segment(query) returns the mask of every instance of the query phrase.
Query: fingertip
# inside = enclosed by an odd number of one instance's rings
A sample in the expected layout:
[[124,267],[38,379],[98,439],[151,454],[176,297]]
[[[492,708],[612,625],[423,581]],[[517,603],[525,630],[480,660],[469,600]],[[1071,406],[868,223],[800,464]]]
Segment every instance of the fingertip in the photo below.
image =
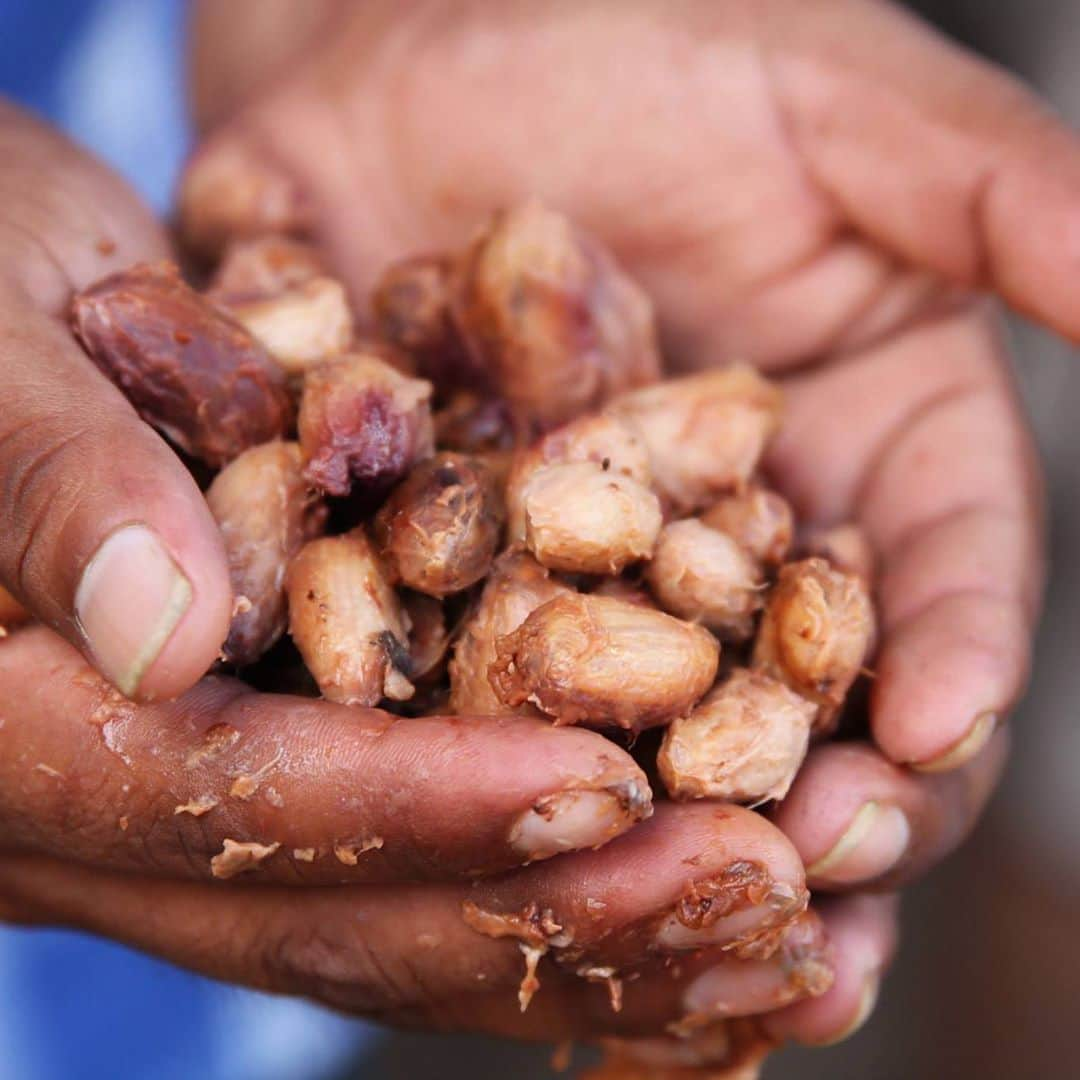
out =
[[123,693],[137,698],[174,696],[191,686],[212,664],[227,631],[232,605],[223,542],[195,481],[164,440],[140,419],[120,390],[97,371],[60,320],[29,307],[29,299],[4,294],[0,306],[18,331],[5,355],[9,385],[0,424],[0,521],[0,574],[33,615],[75,644],[107,679]]
[[760,1018],[760,1024],[767,1035],[778,1042],[792,1041],[808,1046],[831,1046],[854,1035],[871,1016],[877,1001],[882,979],[895,947],[897,932],[897,904],[893,896],[852,896],[822,907],[822,912],[831,945],[833,976],[832,986],[821,996],[804,999]]
[[636,772],[583,787],[572,786],[535,799],[512,823],[508,836],[509,846],[527,862],[543,860],[558,854],[601,847],[652,815],[652,794],[644,774]]
[[657,805],[653,820],[639,833],[639,841],[655,850],[648,858],[655,871],[661,871],[661,864],[656,861],[655,849],[658,844],[663,844],[665,860],[670,858],[674,864],[693,869],[682,871],[698,876],[718,871],[727,872],[736,866],[761,868],[767,875],[773,890],[806,905],[806,878],[802,860],[795,845],[775,824],[760,814],[741,806],[698,801],[690,804],[661,803]]
[[[837,995],[836,1000],[821,1007],[819,1017],[805,1016],[800,1019],[806,1030],[798,1041],[807,1046],[825,1048],[840,1044],[853,1036],[862,1028],[872,1015],[877,1003],[880,990],[880,975],[876,972],[867,972],[858,977],[859,973],[853,969],[845,972],[845,981],[833,982]],[[841,1016],[847,1016],[847,1020],[840,1020]],[[820,1029],[820,1034],[814,1029]]]
[[1054,124],[1046,124],[1048,141],[1033,158],[998,172],[983,201],[981,221],[985,231],[986,272],[992,284],[1012,305],[1075,342],[1080,340],[1080,323],[1070,283],[1070,270],[1080,255],[1080,157],[1074,133]]
[[233,598],[223,544],[209,514],[200,520],[190,518],[177,529],[171,529],[166,544],[175,554],[178,581],[168,603],[163,605],[157,640],[149,639],[148,645],[161,644],[156,650],[148,649],[144,655],[148,657],[129,696],[141,701],[170,700],[190,689],[219,660],[232,618]]
[[878,662],[871,706],[873,736],[885,755],[898,764],[947,769],[955,768],[972,758],[987,743],[996,726],[996,718],[1005,715],[1026,681],[1030,648],[1026,619],[1020,601],[976,592],[945,597],[887,633]]
[[[119,465],[102,491],[88,489],[86,501],[70,519],[68,527],[85,533],[69,547],[60,541],[54,550],[61,561],[70,552],[90,551],[80,567],[76,558],[72,611],[77,642],[97,669],[124,695],[139,702],[174,698],[192,687],[215,663],[228,631],[232,610],[232,593],[222,538],[199,490],[167,449],[155,446],[134,471]],[[157,436],[139,431],[157,442]]]
[[794,844],[776,825],[761,814],[735,804],[721,804],[700,800],[685,804],[659,803],[648,827],[652,846],[662,841],[670,855],[682,855],[684,863],[698,868],[725,865],[733,861],[752,862],[767,867],[773,882],[786,884],[801,894],[806,883],[802,860]]
[[1002,726],[965,766],[933,776],[895,765],[869,744],[852,743],[827,745],[814,749],[787,799],[776,809],[775,822],[790,836],[806,861],[808,881],[813,892],[893,889],[922,875],[956,848],[976,824],[1001,775],[1009,750],[1009,730]]
[[864,803],[852,818],[841,835],[827,852],[807,867],[807,876],[817,882],[841,886],[875,880],[893,869],[907,853],[912,837],[912,826],[901,807],[871,800]]
[[911,767],[921,772],[933,774],[952,771],[969,762],[984,748],[992,737],[999,723],[998,713],[985,711],[977,716],[969,729],[958,741],[938,755],[924,760],[911,762]]

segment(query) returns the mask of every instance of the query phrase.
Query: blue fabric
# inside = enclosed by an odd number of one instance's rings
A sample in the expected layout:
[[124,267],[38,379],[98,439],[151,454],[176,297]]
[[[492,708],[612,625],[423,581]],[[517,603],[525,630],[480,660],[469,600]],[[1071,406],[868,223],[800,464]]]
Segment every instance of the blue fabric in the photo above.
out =
[[55,117],[58,110],[58,84],[56,75],[69,51],[77,44],[86,24],[101,6],[97,0],[0,0],[0,92],[45,116]]
[[[335,1070],[371,1035],[371,1030],[306,1004],[224,987],[115,945],[71,932],[0,928],[0,1080],[313,1080]],[[117,168],[159,211],[167,208],[190,137],[183,106],[183,0],[0,0],[0,93],[40,113]]]
[[232,988],[196,976],[114,944],[69,931],[0,929],[0,1080],[317,1080],[331,1074],[373,1037],[373,1030],[308,1004]]
[[183,0],[0,0],[0,92],[42,115],[102,157],[137,188],[160,211],[169,206],[177,173],[191,139],[184,106],[183,78],[185,5]]
[[193,1053],[201,1053],[197,1040],[212,1028],[215,985],[117,947],[81,935],[55,931],[8,932],[0,945],[9,955],[8,988],[19,993],[21,1015],[25,1026],[20,1035],[23,1053],[18,1055],[10,1077],[154,1077],[163,1080],[182,1080],[192,1075]]

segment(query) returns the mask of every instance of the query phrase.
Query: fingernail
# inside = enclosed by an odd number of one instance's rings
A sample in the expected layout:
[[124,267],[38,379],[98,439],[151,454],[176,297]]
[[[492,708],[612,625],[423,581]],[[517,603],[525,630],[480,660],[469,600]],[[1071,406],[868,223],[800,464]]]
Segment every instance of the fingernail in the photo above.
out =
[[604,789],[576,789],[555,793],[538,800],[515,821],[510,832],[510,842],[513,848],[531,860],[546,858],[562,852],[599,846],[625,830],[628,825],[647,816],[651,811],[651,796],[644,782],[631,779]]
[[852,1037],[866,1022],[872,1014],[876,1005],[880,988],[880,976],[874,971],[866,976],[856,1011],[849,1023],[837,1034],[825,1040],[810,1042],[804,1042],[804,1045],[824,1048],[838,1044]]
[[708,970],[692,982],[683,995],[684,1017],[669,1028],[672,1033],[685,1036],[723,1019],[771,1011],[806,997],[810,993],[799,978],[795,978],[779,964],[733,961]]
[[710,969],[693,981],[684,993],[683,1004],[686,1014],[680,1025],[684,1032],[693,1031],[719,1019],[771,1010],[783,1005],[799,996],[798,991],[792,988],[786,975],[779,966],[768,964],[744,964],[737,960],[727,964]]
[[828,945],[820,920],[808,913],[800,917],[787,929],[776,953],[768,960],[757,961],[732,959],[708,969],[688,986],[683,996],[684,1017],[668,1029],[675,1034],[686,1034],[699,1030],[720,1019],[769,1011],[803,998],[821,996],[833,983],[834,973],[828,954]]
[[132,696],[150,665],[156,660],[192,600],[192,588],[155,533],[143,525],[130,525],[113,532],[101,545],[85,569],[75,595],[75,611],[78,624],[102,673],[125,695]]
[[909,845],[911,834],[910,824],[903,812],[896,807],[870,801],[863,805],[852,819],[844,833],[828,853],[807,868],[807,876],[817,881],[825,881],[832,884],[847,884],[875,879],[894,867],[904,855]]
[[978,716],[965,736],[939,757],[922,762],[913,762],[911,768],[926,773],[936,773],[950,771],[964,764],[978,754],[994,734],[998,721],[997,713],[985,712]]
[[229,238],[267,232],[297,232],[311,224],[311,206],[292,177],[253,147],[238,140],[211,143],[192,159],[183,178],[179,199],[184,229],[189,241],[206,253],[216,253]]
[[[664,917],[654,937],[656,945],[663,949],[676,950],[693,950],[709,946],[726,946],[748,941],[761,932],[791,919],[805,907],[807,898],[806,890],[797,890],[786,883],[770,883],[765,897],[730,911],[731,901],[726,895],[722,878],[718,883],[706,883],[705,887],[698,885],[675,906],[674,910]],[[719,900],[718,908],[727,912],[711,919],[709,909],[714,900]],[[708,894],[714,891],[706,886],[719,885],[712,897]]]

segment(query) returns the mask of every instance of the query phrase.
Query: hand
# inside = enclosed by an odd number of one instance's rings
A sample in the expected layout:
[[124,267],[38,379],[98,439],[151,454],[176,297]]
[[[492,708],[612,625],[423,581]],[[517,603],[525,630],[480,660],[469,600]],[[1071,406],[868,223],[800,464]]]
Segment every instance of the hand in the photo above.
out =
[[[686,1014],[749,1013],[791,1003],[773,1031],[813,1037],[851,1023],[865,978],[882,966],[892,932],[889,905],[825,913],[841,946],[826,956],[820,922],[809,916],[770,959],[734,964],[722,947],[791,917],[806,900],[803,872],[795,850],[774,826],[747,811],[671,807],[612,845],[651,809],[647,780],[627,754],[595,733],[526,720],[394,719],[386,714],[282,696],[261,696],[233,680],[210,677],[166,705],[138,704],[120,694],[87,663],[87,656],[122,688],[145,698],[173,696],[206,669],[224,634],[231,604],[217,531],[187,471],[73,343],[64,317],[71,292],[111,269],[168,252],[152,220],[115,178],[45,128],[9,108],[0,111],[0,139],[5,140],[0,291],[6,378],[0,429],[0,498],[10,530],[0,539],[0,574],[8,587],[87,655],[39,624],[0,640],[0,918],[83,927],[227,980],[316,997],[334,1006],[398,1021],[548,1036],[661,1031]],[[573,937],[574,959],[565,943],[551,947],[564,963],[543,972],[543,1002],[522,1017],[515,999],[524,961],[517,942],[479,933],[474,919],[516,915],[533,903],[550,914],[539,934]],[[188,579],[191,595],[160,655],[132,665],[128,648],[150,637],[145,599],[162,599],[144,543],[165,551],[164,566]],[[735,905],[728,918],[695,932],[671,914],[682,900],[723,885]],[[622,1014],[612,1013],[606,990],[575,972],[608,965],[636,973]],[[99,564],[111,536],[138,522],[145,541]],[[839,991],[803,1012],[799,999],[835,974]],[[98,611],[79,604],[96,561]],[[672,955],[686,959],[678,981],[663,966]],[[258,889],[221,887],[241,874]],[[472,925],[462,917],[466,900],[476,906]]]
[[[1066,333],[1080,336],[1072,291],[1071,223],[1080,213],[1080,143],[1016,85],[887,5],[856,0],[640,3],[618,5],[442,4],[323,4],[293,36],[279,31],[264,57],[262,84],[252,87],[231,67],[232,20],[245,21],[243,5],[204,5],[196,88],[213,87],[218,126],[194,161],[182,192],[185,227],[195,244],[211,249],[231,235],[273,227],[305,228],[324,242],[361,303],[382,265],[401,254],[457,245],[491,209],[535,193],[597,230],[656,298],[670,357],[682,367],[747,357],[784,379],[789,418],[767,465],[772,478],[810,523],[862,522],[880,555],[883,634],[871,710],[874,743],[850,754],[822,748],[779,815],[812,866],[843,832],[841,818],[870,799],[896,808],[890,846],[865,873],[831,870],[821,886],[923,868],[956,842],[978,814],[998,772],[1005,735],[996,734],[1024,684],[1043,577],[1040,480],[1034,450],[1012,384],[994,313],[969,290],[986,287]],[[961,769],[970,783],[919,775]],[[231,94],[246,104],[226,117]]]
[[857,0],[539,5],[489,2],[346,5],[328,0],[286,31],[280,19],[257,61],[237,58],[251,14],[243,4],[205,5],[196,22],[196,100],[215,129],[193,164],[183,191],[185,229],[194,245],[213,251],[229,236],[270,228],[306,230],[321,241],[361,302],[385,262],[408,253],[458,245],[490,210],[535,193],[600,233],[656,299],[670,357],[681,367],[746,357],[785,379],[791,416],[768,464],[772,478],[810,522],[860,521],[880,555],[882,639],[871,706],[872,742],[817,749],[777,815],[821,890],[892,886],[933,865],[971,829],[992,789],[1006,753],[1005,720],[1025,681],[1043,578],[1041,485],[993,310],[972,291],[985,288],[1061,332],[1080,338],[1074,294],[1073,237],[1080,212],[1080,143],[1024,90],[888,5]]
[[[529,1038],[591,1038],[616,1033],[657,1034],[688,1014],[704,1020],[789,1007],[769,1019],[769,1035],[821,1039],[848,1027],[892,948],[893,914],[889,900],[843,901],[822,912],[834,942],[829,955],[817,917],[805,915],[774,956],[739,961],[727,950],[794,916],[806,900],[802,865],[792,845],[764,818],[739,807],[663,805],[647,823],[629,828],[649,808],[646,780],[626,754],[596,733],[525,719],[393,719],[384,713],[277,695],[260,695],[229,679],[211,678],[169,705],[132,705],[109,688],[74,650],[45,629],[31,626],[0,645],[0,915],[9,920],[77,926],[156,953],[215,977],[276,991],[309,995],[338,1008],[398,1023],[483,1030]],[[543,990],[524,1015],[515,996],[524,971],[520,939],[559,960],[540,969]],[[623,1012],[612,1012],[606,987],[590,983],[607,969],[626,975]],[[730,901],[730,913],[714,920],[704,896]],[[834,990],[818,1000],[799,1002],[809,990],[826,986],[835,973]],[[569,848],[583,849],[518,870],[512,867]],[[235,879],[253,888],[223,887],[216,879]]]
[[[791,971],[831,977],[818,921],[810,917],[777,956],[737,972],[720,947],[793,915],[806,900],[802,868],[793,849],[774,826],[747,811],[668,807],[625,847],[591,851],[626,832],[651,809],[647,780],[629,756],[596,733],[525,720],[438,718],[398,721],[382,713],[281,696],[264,697],[229,679],[209,677],[165,705],[137,704],[113,686],[145,698],[173,697],[206,670],[225,634],[231,603],[219,538],[197,488],[180,462],[75,345],[65,321],[71,292],[111,270],[168,253],[153,220],[115,177],[44,127],[7,106],[0,110],[2,210],[0,214],[0,324],[4,338],[4,407],[0,420],[0,509],[9,528],[0,538],[0,578],[43,622],[0,640],[0,918],[83,927],[156,952],[209,974],[262,987],[313,995],[335,1006],[396,1019],[520,1032],[538,1022],[515,1011],[523,957],[515,941],[486,937],[461,917],[466,899],[491,916],[516,914],[534,901],[574,937],[578,958],[548,974],[543,1008],[566,1012],[560,1030],[604,1033],[628,1022],[610,1012],[606,991],[574,974],[581,963],[633,964],[644,974],[627,993],[626,1018],[642,1014],[661,977],[667,1004],[649,1007],[651,1029],[722,1000],[745,1012],[796,1001],[806,992]],[[687,893],[720,882],[736,902],[731,919],[700,932],[682,930],[671,913]],[[191,592],[156,658],[142,650],[166,594],[153,574],[186,577]],[[689,962],[679,982],[660,975],[662,955],[709,945]],[[143,539],[104,559],[111,537],[138,524]],[[747,868],[764,891],[754,904],[735,879]],[[888,917],[883,907],[872,925],[879,952],[887,947]],[[239,876],[262,889],[224,889],[219,882]],[[653,939],[666,923],[676,924],[676,940]],[[581,850],[581,857],[544,863],[551,854]],[[691,993],[696,974],[718,969]]]

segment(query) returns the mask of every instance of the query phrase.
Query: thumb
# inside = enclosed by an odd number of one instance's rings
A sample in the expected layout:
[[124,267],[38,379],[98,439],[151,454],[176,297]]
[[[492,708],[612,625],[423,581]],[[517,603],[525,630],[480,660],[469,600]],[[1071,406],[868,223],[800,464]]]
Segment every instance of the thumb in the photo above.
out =
[[63,139],[13,108],[0,104],[0,343],[0,583],[37,617],[67,637],[122,693],[142,698],[171,698],[190,687],[212,663],[227,633],[232,596],[220,534],[198,489],[180,461],[77,346],[64,317],[72,290],[136,259],[163,256],[165,245],[149,214],[113,175]]
[[1077,261],[1080,256],[1080,138],[1025,87],[1003,71],[960,48],[894,5],[853,0],[821,0],[803,5],[798,18],[791,19],[789,4],[762,4],[760,31],[767,68],[786,128],[814,178],[853,226],[907,261],[965,285],[992,289],[1014,306],[1075,340],[1080,339],[1080,311],[1075,302]]
[[211,665],[229,628],[231,593],[220,535],[200,492],[179,460],[78,348],[66,327],[0,288],[0,351],[4,357],[4,408],[0,412],[0,520],[8,524],[0,533],[0,580],[38,617],[73,642],[122,693],[145,699],[174,697],[192,685]]

